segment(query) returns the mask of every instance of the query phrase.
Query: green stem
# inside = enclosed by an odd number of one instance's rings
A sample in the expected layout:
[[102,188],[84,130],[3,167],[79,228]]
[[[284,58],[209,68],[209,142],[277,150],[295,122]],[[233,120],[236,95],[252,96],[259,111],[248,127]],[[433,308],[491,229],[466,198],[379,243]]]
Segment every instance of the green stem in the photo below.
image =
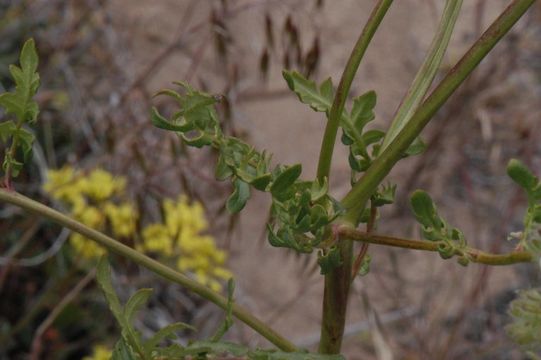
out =
[[[368,46],[387,11],[393,2],[392,0],[379,0],[372,12],[351,53],[337,88],[322,142],[317,171],[317,177],[319,181],[323,182],[325,178],[329,178],[333,151],[340,120],[353,79]],[[351,271],[353,256],[353,245],[351,241],[338,241],[337,245],[343,263],[325,276],[325,288],[323,298],[321,337],[319,345],[319,352],[326,354],[336,354],[340,352],[346,319],[346,314],[351,276]]]
[[351,85],[360,63],[375,33],[387,11],[394,0],[379,0],[372,12],[364,28],[357,41],[349,58],[336,91],[336,94],[329,115],[329,119],[326,126],[320,152],[318,165],[317,176],[318,180],[322,182],[325,178],[329,176],[335,142],[340,120]]
[[[351,85],[360,63],[371,40],[393,1],[389,0],[379,0],[372,12],[354,47],[343,73],[332,105],[322,142],[318,165],[317,175],[318,181],[323,182],[325,178],[329,179],[330,170],[335,142],[340,120]],[[336,246],[339,248],[342,264],[325,276],[325,284],[322,311],[321,337],[318,352],[328,354],[336,354],[340,352],[344,329],[350,283],[353,253],[353,243],[349,241],[338,241]]]
[[[27,211],[38,215],[53,221],[94,241],[115,253],[131,260],[168,280],[179,284],[187,288],[207,300],[212,302],[223,309],[227,309],[227,299],[194,280],[127,246],[49,207],[15,192],[0,189],[0,201],[12,204],[18,206]],[[296,347],[291,343],[245,309],[235,304],[233,306],[233,315],[249,326],[283,351],[295,351]]]
[[[338,233],[348,239],[365,243],[410,249],[437,252],[440,242],[421,240],[416,240],[370,234],[362,232],[350,227],[344,226],[338,227]],[[473,262],[488,265],[507,265],[525,262],[531,262],[534,258],[531,253],[523,251],[515,251],[505,254],[495,254],[489,253],[476,249],[467,247],[463,252],[469,260]]]
[[419,69],[412,84],[408,90],[388,130],[386,134],[380,151],[384,151],[385,149],[408,122],[425,97],[433,80],[437,73],[446,50],[462,5],[462,0],[447,0],[438,28],[433,39],[426,57],[423,63]]
[[347,210],[344,218],[352,223],[364,208],[366,203],[379,184],[402,157],[403,153],[419,134],[436,112],[498,42],[522,16],[535,0],[514,0],[473,45],[457,64],[453,67],[416,112],[408,123],[382,154],[376,159],[361,179],[343,199],[342,203]]

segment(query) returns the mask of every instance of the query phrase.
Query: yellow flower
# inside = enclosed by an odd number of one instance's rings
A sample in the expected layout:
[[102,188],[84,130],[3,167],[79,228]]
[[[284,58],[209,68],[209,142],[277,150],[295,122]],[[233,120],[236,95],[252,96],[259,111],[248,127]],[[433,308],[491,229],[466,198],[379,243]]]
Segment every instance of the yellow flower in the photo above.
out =
[[167,228],[162,224],[152,224],[145,227],[142,232],[143,242],[142,248],[147,251],[160,253],[166,256],[171,256],[173,253],[173,242]]
[[98,201],[106,200],[116,193],[121,193],[124,191],[126,182],[125,178],[121,177],[114,178],[112,174],[102,169],[95,169],[86,177],[83,188],[86,195],[95,200]]
[[138,216],[137,212],[135,208],[132,204],[128,203],[124,203],[117,205],[108,201],[104,206],[104,211],[111,224],[112,229],[115,236],[120,237],[128,237],[134,234],[135,230],[136,221]]
[[102,247],[94,242],[77,233],[73,233],[70,237],[70,243],[73,248],[78,255],[85,259],[92,259],[100,257],[106,253],[106,250]]
[[87,356],[82,359],[84,360],[110,360],[112,356],[112,352],[110,349],[105,346],[101,345],[96,345],[98,346],[94,346],[92,356]]

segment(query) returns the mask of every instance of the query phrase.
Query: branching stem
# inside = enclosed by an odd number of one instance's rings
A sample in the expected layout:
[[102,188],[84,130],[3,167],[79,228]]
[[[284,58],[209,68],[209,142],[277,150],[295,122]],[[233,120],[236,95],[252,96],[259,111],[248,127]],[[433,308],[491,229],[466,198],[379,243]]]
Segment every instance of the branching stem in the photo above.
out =
[[[425,240],[415,240],[367,233],[345,226],[340,226],[337,231],[342,237],[350,240],[379,245],[403,248],[407,249],[437,252],[440,242],[429,241]],[[489,253],[476,249],[467,247],[463,252],[471,262],[489,265],[507,265],[532,261],[533,257],[531,253],[523,251],[515,251],[505,254],[495,254]]]
[[[105,247],[112,252],[129,259],[170,281],[181,285],[225,310],[227,309],[227,299],[223,296],[179,272],[107,236],[47,206],[15,192],[0,188],[0,201],[16,205],[27,211],[48,219],[82,235],[91,240]],[[245,309],[235,304],[233,304],[233,315],[249,326],[283,351],[297,351],[295,346]]]

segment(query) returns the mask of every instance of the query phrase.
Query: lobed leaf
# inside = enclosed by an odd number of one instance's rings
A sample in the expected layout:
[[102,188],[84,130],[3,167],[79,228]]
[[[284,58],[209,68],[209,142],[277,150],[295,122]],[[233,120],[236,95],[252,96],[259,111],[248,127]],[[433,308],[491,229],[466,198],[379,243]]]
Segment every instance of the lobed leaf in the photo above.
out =
[[314,111],[321,112],[328,112],[331,108],[333,100],[332,82],[330,78],[324,81],[321,85],[319,90],[315,82],[307,79],[301,74],[295,71],[290,71],[284,70],[282,74],[287,83],[288,87],[297,95],[300,101],[310,106]]

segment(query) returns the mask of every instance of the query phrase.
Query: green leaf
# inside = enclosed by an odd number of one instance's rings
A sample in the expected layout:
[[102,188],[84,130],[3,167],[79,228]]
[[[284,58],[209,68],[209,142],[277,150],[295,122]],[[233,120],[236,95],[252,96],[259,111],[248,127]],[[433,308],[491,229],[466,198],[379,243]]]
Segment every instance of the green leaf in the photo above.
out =
[[179,121],[176,123],[174,123],[162,116],[159,112],[156,107],[152,107],[151,112],[151,121],[153,125],[161,129],[172,131],[182,132],[187,131],[192,129],[192,127],[184,122]]
[[333,99],[331,79],[328,79],[322,83],[321,87],[318,89],[316,83],[307,79],[301,74],[295,71],[290,71],[284,70],[282,74],[287,83],[289,88],[297,95],[300,101],[310,106],[314,110],[318,112],[328,112],[332,105]]
[[[143,347],[142,347],[140,335],[137,333],[128,319],[112,285],[111,278],[111,271],[109,263],[106,256],[100,258],[97,268],[97,273],[96,278],[106,298],[108,304],[121,329],[122,336],[126,342],[126,344],[137,353],[140,354],[144,353]],[[140,302],[140,297],[144,297],[144,295],[139,295],[133,302],[133,309],[135,310]]]
[[234,187],[234,191],[227,201],[226,206],[228,211],[233,214],[241,211],[244,207],[250,196],[250,189],[249,185],[245,182],[239,179],[235,179],[234,184],[233,182]]
[[131,296],[127,302],[124,308],[123,315],[125,319],[128,323],[132,323],[134,317],[137,311],[138,311],[144,306],[145,306],[149,299],[152,294],[153,290],[149,288],[141,289],[136,291],[136,293]]
[[238,357],[244,356],[248,353],[249,349],[241,345],[230,342],[223,342],[201,341],[197,341],[185,347],[183,355],[203,355],[207,354],[216,355],[224,355],[229,354]]
[[267,174],[255,178],[249,183],[255,188],[258,190],[262,191],[266,191],[267,185],[271,182],[272,178],[271,174],[267,172]]
[[33,134],[29,131],[25,129],[21,128],[20,128],[13,133],[13,138],[19,139],[18,140],[19,147],[22,149],[24,155],[24,159],[27,160],[32,151],[32,146],[35,138]]
[[223,154],[220,154],[218,158],[216,167],[215,172],[215,178],[218,180],[222,181],[227,179],[233,175],[233,172],[226,162]]
[[375,91],[369,91],[354,99],[351,114],[351,120],[353,125],[358,131],[362,131],[366,124],[367,124],[375,118],[374,109],[377,101],[377,97]]
[[304,352],[287,352],[272,350],[256,350],[250,352],[247,357],[251,360],[346,360],[342,355],[336,355],[316,354]]
[[365,145],[368,146],[377,143],[385,136],[385,132],[384,132],[380,130],[370,130],[368,131],[367,131],[362,134],[362,138]]
[[431,198],[425,191],[421,190],[415,190],[410,199],[411,205],[415,215],[417,219],[423,226],[428,227],[434,227],[434,220],[438,218],[436,209],[434,204]]
[[0,123],[0,141],[5,142],[11,138],[16,130],[16,126],[14,122],[10,120]]
[[289,187],[295,183],[295,182],[300,176],[302,172],[302,164],[296,164],[287,167],[281,172],[273,182],[270,189],[272,195],[275,196],[280,194],[286,191]]
[[37,103],[32,98],[36,93],[39,86],[39,74],[36,72],[38,64],[38,58],[33,39],[29,39],[24,43],[20,56],[20,68],[12,64],[9,69],[15,83],[15,92],[6,93],[0,94],[0,106],[4,107],[6,113],[15,115],[20,124],[27,122],[31,123],[35,121],[39,112]]
[[188,324],[180,322],[170,324],[166,326],[158,331],[148,340],[144,344],[144,349],[146,354],[150,354],[163,340],[168,339],[174,338],[174,333],[184,330],[188,330],[197,331],[194,327]]
[[426,149],[427,145],[424,143],[420,137],[417,137],[410,145],[405,152],[405,156],[414,156],[423,153]]
[[516,159],[511,159],[507,166],[507,172],[510,177],[514,181],[523,188],[529,193],[533,192],[534,188],[538,185],[538,178],[520,161]]
[[395,198],[396,191],[397,185],[387,184],[389,185],[383,186],[376,192],[376,193],[373,197],[372,201],[375,207],[380,207],[388,204],[392,204],[394,202]]
[[111,280],[111,272],[110,265],[108,261],[106,255],[100,258],[97,268],[97,273],[96,278],[104,294],[109,305],[110,309],[115,317],[119,323],[124,323],[123,311],[122,307],[114,289]]
[[231,277],[228,281],[228,294],[226,310],[226,316],[224,320],[216,332],[211,339],[212,342],[217,342],[221,340],[221,339],[230,328],[233,324],[233,307],[234,301],[233,297],[235,285],[234,281]]
[[340,251],[338,247],[333,246],[324,253],[322,252],[318,253],[318,263],[320,266],[320,272],[323,276],[327,274],[334,269],[342,264],[341,256],[340,255]]
[[139,358],[134,354],[129,346],[128,346],[123,338],[121,338],[115,345],[114,349],[113,350],[111,360],[138,360]]
[[325,177],[322,184],[316,178],[316,180],[312,182],[311,191],[310,189],[311,202],[315,202],[319,200],[324,197],[327,193],[329,188],[328,179],[329,178]]

